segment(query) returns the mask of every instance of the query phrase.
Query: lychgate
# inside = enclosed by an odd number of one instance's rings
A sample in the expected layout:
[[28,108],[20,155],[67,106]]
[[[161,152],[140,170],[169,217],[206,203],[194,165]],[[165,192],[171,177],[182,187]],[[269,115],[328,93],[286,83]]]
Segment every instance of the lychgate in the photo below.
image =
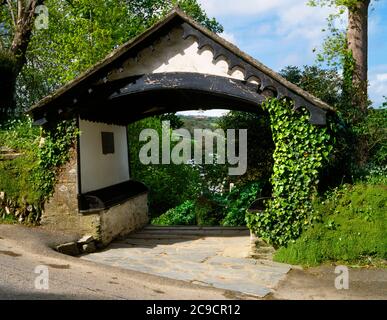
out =
[[69,162],[61,171],[53,196],[45,206],[42,223],[58,230],[76,232],[80,234],[91,234],[103,244],[107,244],[114,238],[142,227],[148,222],[147,189],[142,183],[131,181],[128,153],[127,124],[155,115],[179,111],[198,109],[232,109],[253,112],[262,112],[260,106],[267,97],[285,98],[292,100],[296,109],[303,107],[310,112],[310,122],[316,125],[325,125],[327,112],[334,111],[331,107],[283,78],[270,69],[241,51],[233,45],[193,21],[179,10],[175,9],[161,21],[141,35],[120,47],[89,70],[51,95],[43,99],[29,111],[38,125],[51,126],[65,119],[75,119],[81,132]]

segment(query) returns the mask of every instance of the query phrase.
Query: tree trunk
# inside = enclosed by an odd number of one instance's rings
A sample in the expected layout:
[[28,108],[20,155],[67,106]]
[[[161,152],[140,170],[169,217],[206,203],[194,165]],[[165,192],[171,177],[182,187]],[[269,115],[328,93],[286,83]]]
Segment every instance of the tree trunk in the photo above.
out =
[[12,54],[6,51],[0,51],[0,86],[1,90],[0,99],[0,123],[4,122],[8,117],[10,112],[15,104],[15,92],[17,72],[16,69],[16,61]]
[[353,86],[357,93],[354,97],[355,101],[353,101],[356,106],[359,107],[362,113],[366,113],[368,108],[368,11],[370,3],[370,0],[358,0],[356,5],[349,8],[349,21],[347,33],[348,49],[352,53],[355,65],[354,64]]

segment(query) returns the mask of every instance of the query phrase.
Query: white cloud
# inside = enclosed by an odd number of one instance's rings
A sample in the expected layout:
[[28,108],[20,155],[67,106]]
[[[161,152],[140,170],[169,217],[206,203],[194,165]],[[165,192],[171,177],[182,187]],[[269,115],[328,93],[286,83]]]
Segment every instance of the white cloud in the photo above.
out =
[[325,18],[327,17],[327,13],[332,12],[332,9],[326,8],[315,8],[307,5],[308,0],[255,0],[241,0],[237,1],[233,0],[198,0],[201,5],[205,9],[206,13],[217,18],[224,17],[228,19],[244,17],[252,17],[263,18],[274,15],[280,17],[283,22],[293,25],[301,22],[311,24],[315,24],[321,20],[325,22]]
[[380,65],[375,67],[370,70],[370,74],[369,78],[370,78],[369,84],[370,82],[369,93],[370,97],[373,102],[374,107],[377,107],[381,105],[384,100],[383,96],[387,96],[387,65]]
[[[326,34],[321,31],[327,26],[326,19],[333,10],[329,8],[309,7],[306,0],[198,0],[209,15],[215,17],[225,26],[226,36],[231,35],[228,39],[235,43],[236,39],[241,49],[252,55],[273,69],[277,70],[287,65],[299,65],[312,64],[317,56],[313,53],[313,49],[320,48]],[[369,91],[370,97],[376,107],[384,101],[383,96],[387,96],[387,65],[380,65],[384,58],[377,58],[379,62],[370,60],[376,58],[370,52]],[[385,50],[380,36],[385,35],[387,31],[385,20],[380,14],[382,7],[387,8],[385,1],[378,1],[373,4],[377,9],[370,12],[370,23],[369,27],[370,41],[378,41],[379,45],[373,50]],[[343,15],[342,21],[338,21],[338,26],[344,29],[347,23],[346,15]]]
[[[272,0],[268,1],[258,0],[241,0],[237,1],[233,0],[199,0],[203,7],[210,16],[213,16],[225,25],[226,33],[233,32],[234,39],[238,39],[238,45],[243,47],[242,49],[255,56],[260,60],[266,60],[260,54],[263,50],[265,54],[278,56],[286,48],[290,50],[297,48],[302,50],[296,50],[291,52],[287,51],[288,60],[291,62],[301,62],[301,64],[314,61],[315,56],[312,49],[318,48],[321,44],[325,35],[321,30],[326,27],[326,19],[333,9],[327,8],[316,8],[307,6],[307,0]],[[279,65],[284,66],[282,57],[275,65]],[[233,26],[233,30],[227,30],[228,26]],[[266,42],[265,46],[261,45]]]
[[237,43],[236,36],[232,33],[227,32],[223,32],[223,33],[219,35],[229,42],[235,45],[237,45]]
[[298,65],[302,65],[304,57],[303,57],[296,53],[289,53],[291,54],[284,55],[283,59],[281,61],[282,65],[285,66],[292,65],[294,66]]
[[382,82],[387,81],[387,73],[382,73],[384,74],[377,74],[376,77],[377,81],[378,81]]
[[311,49],[321,44],[322,41],[325,35],[322,30],[326,25],[326,17],[332,12],[331,9],[325,8],[312,8],[308,6],[302,1],[299,4],[288,7],[286,10],[282,10],[277,13],[278,19],[276,25],[276,32],[278,36],[284,37],[288,40],[295,41],[308,41],[308,49]]
[[196,116],[215,117],[221,117],[228,113],[229,111],[230,110],[226,110],[214,109],[215,110],[198,111],[192,110],[194,111],[188,111],[180,112],[176,113],[179,115],[192,116]]
[[[237,1],[233,0],[198,0],[208,14],[214,16],[227,16],[250,15],[259,15],[265,13],[269,11],[277,10],[284,7],[288,7],[294,4],[295,0],[272,0],[268,1],[256,0],[241,0]],[[300,2],[304,2],[306,1],[300,0],[296,0]]]

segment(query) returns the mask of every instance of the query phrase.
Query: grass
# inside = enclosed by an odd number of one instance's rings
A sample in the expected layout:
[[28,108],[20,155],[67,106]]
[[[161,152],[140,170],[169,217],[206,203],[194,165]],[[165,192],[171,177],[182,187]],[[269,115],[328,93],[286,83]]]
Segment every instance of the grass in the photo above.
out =
[[21,198],[26,197],[29,201],[31,197],[35,200],[35,196],[30,194],[34,191],[40,192],[39,190],[35,190],[34,172],[39,167],[38,148],[40,135],[39,134],[39,128],[32,126],[32,122],[28,119],[24,119],[22,120],[15,120],[10,123],[9,128],[0,128],[0,147],[8,147],[14,149],[18,152],[22,153],[22,156],[12,161],[0,161],[0,191],[6,191],[9,196],[13,198]]
[[316,200],[314,206],[322,215],[321,222],[306,230],[300,238],[285,248],[280,248],[274,257],[275,261],[301,265],[309,267],[316,266],[326,262],[336,262],[349,265],[369,265],[384,266],[387,258],[387,187],[384,183],[375,185],[361,183],[353,186],[347,185],[337,189],[324,200]]
[[17,223],[17,219],[12,215],[2,215],[4,216],[0,216],[0,224],[13,224]]
[[[7,198],[11,203],[11,207],[22,207],[28,204],[38,205],[42,196],[42,192],[38,187],[38,182],[36,173],[39,168],[39,159],[38,155],[40,134],[39,133],[39,128],[32,126],[31,120],[27,119],[14,120],[4,127],[0,127],[0,147],[6,147],[14,149],[22,155],[14,160],[0,161],[0,191],[5,192]],[[0,223],[13,223],[17,221],[11,217],[6,215],[5,209],[0,204]]]

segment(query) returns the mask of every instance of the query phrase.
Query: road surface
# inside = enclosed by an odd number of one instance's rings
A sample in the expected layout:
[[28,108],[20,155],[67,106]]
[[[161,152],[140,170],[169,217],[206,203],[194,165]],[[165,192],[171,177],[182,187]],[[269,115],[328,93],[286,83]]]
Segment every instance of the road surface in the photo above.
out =
[[[54,234],[40,229],[9,225],[0,225],[0,299],[131,299],[151,300],[168,299],[176,300],[217,299],[223,299],[238,298],[227,291],[207,288],[132,271],[106,266],[72,257],[61,255],[48,247],[75,239],[70,236]],[[35,273],[35,268],[42,265],[47,266],[49,273],[49,289],[35,289],[35,281],[39,287],[44,287],[44,281],[36,280],[41,274]]]

